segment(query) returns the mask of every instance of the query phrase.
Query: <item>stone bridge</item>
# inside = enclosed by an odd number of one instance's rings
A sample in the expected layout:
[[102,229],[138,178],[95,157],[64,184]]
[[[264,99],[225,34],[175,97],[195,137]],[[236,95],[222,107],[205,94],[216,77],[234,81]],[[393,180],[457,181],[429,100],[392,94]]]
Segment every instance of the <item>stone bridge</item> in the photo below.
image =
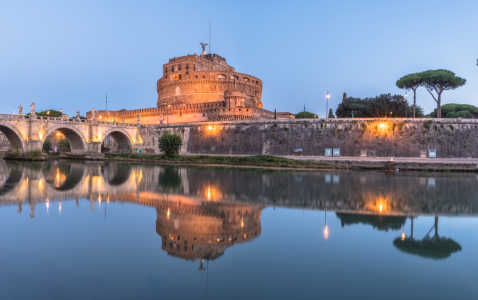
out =
[[10,114],[0,114],[0,130],[7,138],[11,145],[11,149],[18,149],[19,153],[27,153],[33,150],[41,150],[44,142],[48,136],[57,131],[61,132],[70,143],[71,154],[88,157],[93,157],[101,155],[101,144],[107,136],[111,135],[118,145],[118,149],[125,151],[132,151],[132,149],[139,148],[142,144],[142,139],[139,131],[141,124],[129,124],[114,122],[109,122],[99,121],[95,119],[91,120],[87,120],[78,118],[70,118],[65,115],[61,117],[50,117],[38,116],[34,114],[30,115]]

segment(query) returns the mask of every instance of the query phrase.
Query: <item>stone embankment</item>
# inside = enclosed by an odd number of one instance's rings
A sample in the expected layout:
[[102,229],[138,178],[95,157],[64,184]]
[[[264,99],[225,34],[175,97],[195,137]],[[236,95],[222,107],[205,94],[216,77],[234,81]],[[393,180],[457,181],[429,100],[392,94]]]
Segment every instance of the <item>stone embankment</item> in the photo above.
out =
[[159,135],[171,131],[179,133],[183,139],[182,153],[186,154],[225,155],[279,155],[284,156],[293,155],[294,150],[301,149],[304,156],[325,157],[329,155],[339,154],[343,157],[384,158],[400,157],[405,158],[426,158],[434,155],[438,158],[478,158],[478,120],[460,119],[301,119],[299,120],[279,120],[236,122],[210,122],[168,125],[159,125],[151,126]]

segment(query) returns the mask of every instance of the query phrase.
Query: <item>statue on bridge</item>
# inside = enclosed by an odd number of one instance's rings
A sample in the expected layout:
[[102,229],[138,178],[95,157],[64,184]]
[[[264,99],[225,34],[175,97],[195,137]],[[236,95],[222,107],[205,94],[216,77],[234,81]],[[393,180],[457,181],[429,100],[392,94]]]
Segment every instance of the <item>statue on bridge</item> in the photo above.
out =
[[76,118],[79,119],[80,119],[80,110],[78,110],[76,111],[77,115]]
[[22,109],[23,109],[22,105],[20,105],[18,106],[19,112],[19,114],[22,115]]
[[33,101],[31,105],[30,104],[31,110],[31,115],[35,115],[35,104]]
[[92,118],[94,121],[95,117],[95,108],[94,106],[91,110]]
[[121,116],[122,120],[123,125],[125,123],[124,119],[124,115]]

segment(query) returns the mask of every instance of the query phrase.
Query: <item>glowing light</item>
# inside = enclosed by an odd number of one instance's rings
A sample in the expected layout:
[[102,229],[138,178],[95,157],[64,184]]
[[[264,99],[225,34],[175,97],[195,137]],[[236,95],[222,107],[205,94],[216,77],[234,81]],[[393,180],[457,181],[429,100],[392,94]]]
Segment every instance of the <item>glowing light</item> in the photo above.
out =
[[169,220],[170,214],[170,210],[168,207],[167,213],[167,217]]
[[247,234],[245,234],[243,236],[245,240],[247,238]]
[[245,227],[244,226],[244,222],[242,218],[241,223],[241,228]]
[[384,123],[380,123],[379,126],[382,130],[383,129],[385,128],[385,124]]
[[380,204],[379,207],[380,212],[382,212],[383,208],[382,209],[382,204]]
[[212,130],[212,126],[209,126],[208,129],[211,130]]
[[327,92],[326,98],[329,99],[330,98],[330,94]]
[[49,201],[47,198],[46,202],[46,206],[47,210],[48,213],[49,205]]
[[102,119],[102,116],[100,116],[100,119]]
[[401,236],[401,239],[402,241],[405,240],[405,233],[403,232]]
[[109,196],[108,194],[107,200],[107,204],[109,204]]
[[329,234],[329,232],[327,224],[324,229],[324,237],[327,241]]
[[59,203],[59,212],[60,214],[62,209],[61,204],[61,200]]
[[57,132],[57,136],[60,136],[60,134],[61,133]]
[[208,188],[207,199],[210,200],[211,198],[211,192],[210,185]]
[[101,206],[101,197],[99,194],[98,198],[98,202],[100,208]]

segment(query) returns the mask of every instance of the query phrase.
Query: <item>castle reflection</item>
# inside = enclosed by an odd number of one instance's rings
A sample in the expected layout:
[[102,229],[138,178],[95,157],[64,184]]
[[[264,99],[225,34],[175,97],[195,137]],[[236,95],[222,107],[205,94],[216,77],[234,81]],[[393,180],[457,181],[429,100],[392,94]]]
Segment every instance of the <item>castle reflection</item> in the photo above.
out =
[[263,207],[255,205],[247,205],[207,202],[202,205],[184,204],[180,202],[163,201],[157,207],[157,213],[156,230],[162,239],[162,249],[166,251],[170,255],[188,260],[204,259],[208,260],[217,258],[224,254],[225,249],[236,243],[242,243],[250,241],[259,236],[261,232],[261,228],[260,215]]
[[[432,258],[445,258],[460,250],[461,246],[450,239],[439,237],[437,230],[433,237],[426,236],[421,240],[413,240],[413,218],[422,215],[437,216],[434,228],[438,228],[438,216],[475,216],[478,188],[476,175],[471,174],[433,175],[434,186],[425,183],[430,180],[422,175],[408,174],[388,175],[380,173],[355,173],[349,172],[329,174],[322,172],[253,172],[244,170],[152,166],[102,162],[56,161],[37,163],[1,162],[0,163],[0,204],[5,205],[18,205],[18,213],[22,212],[22,205],[30,205],[30,218],[34,218],[35,205],[44,204],[47,210],[57,201],[60,213],[62,201],[75,200],[78,206],[80,198],[88,200],[92,211],[103,203],[117,202],[154,207],[157,213],[156,232],[161,237],[162,247],[169,255],[189,260],[208,260],[220,257],[229,246],[250,241],[261,235],[261,211],[269,206],[333,211],[343,227],[362,224],[381,231],[399,231],[405,226],[408,217],[412,217],[412,233],[408,238],[404,233],[393,242],[396,248],[404,252]],[[329,231],[334,231],[326,223],[322,233],[325,239],[329,238]]]

